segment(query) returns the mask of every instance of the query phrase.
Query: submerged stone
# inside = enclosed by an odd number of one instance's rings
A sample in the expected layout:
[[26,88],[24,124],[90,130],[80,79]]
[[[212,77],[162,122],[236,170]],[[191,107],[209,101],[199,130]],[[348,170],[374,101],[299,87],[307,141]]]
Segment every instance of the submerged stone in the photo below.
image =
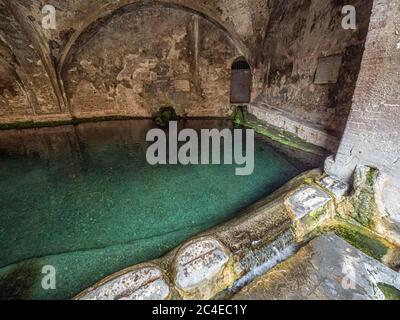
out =
[[165,279],[161,270],[155,267],[143,267],[123,274],[117,274],[105,280],[100,284],[86,291],[77,298],[79,300],[166,300],[170,294],[170,289]]

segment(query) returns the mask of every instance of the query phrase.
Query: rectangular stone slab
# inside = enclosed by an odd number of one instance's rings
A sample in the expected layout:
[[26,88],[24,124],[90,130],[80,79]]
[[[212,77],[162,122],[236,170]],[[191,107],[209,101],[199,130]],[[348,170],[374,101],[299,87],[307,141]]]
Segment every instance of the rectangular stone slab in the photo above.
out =
[[342,62],[342,55],[336,55],[334,56],[324,57],[319,59],[314,82],[316,84],[332,84],[337,82],[341,64]]
[[287,202],[288,205],[297,218],[295,219],[300,219],[304,217],[308,214],[322,207],[331,200],[332,200],[331,196],[322,190],[316,187],[305,185],[288,197]]
[[347,193],[349,189],[349,185],[346,183],[337,179],[337,178],[331,176],[327,176],[320,181],[320,185],[327,190],[333,194],[334,194],[336,199],[340,199],[341,198]]

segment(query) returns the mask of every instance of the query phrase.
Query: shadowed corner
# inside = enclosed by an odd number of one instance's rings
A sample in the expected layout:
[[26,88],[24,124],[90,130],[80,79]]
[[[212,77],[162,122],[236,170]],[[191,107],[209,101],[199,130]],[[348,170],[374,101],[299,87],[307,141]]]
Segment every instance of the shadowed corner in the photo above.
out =
[[31,293],[33,288],[36,283],[40,279],[41,271],[41,267],[36,260],[31,260],[11,267],[9,271],[5,271],[4,274],[0,276],[0,300],[27,300],[31,298]]

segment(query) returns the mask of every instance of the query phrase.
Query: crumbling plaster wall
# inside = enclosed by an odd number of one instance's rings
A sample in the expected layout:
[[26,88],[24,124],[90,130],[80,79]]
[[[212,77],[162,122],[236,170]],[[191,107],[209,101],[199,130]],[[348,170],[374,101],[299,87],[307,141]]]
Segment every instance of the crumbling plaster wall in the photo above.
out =
[[[198,1],[192,0],[147,1],[143,0],[67,0],[0,0],[1,40],[6,39],[8,48],[15,61],[13,65],[6,64],[3,60],[7,59],[2,49],[0,62],[3,70],[8,70],[0,84],[2,89],[1,96],[0,122],[11,122],[25,120],[60,120],[84,114],[102,115],[113,114],[147,115],[153,111],[146,107],[157,102],[171,102],[173,96],[178,95],[178,108],[184,113],[195,116],[214,115],[226,115],[229,102],[227,96],[222,107],[222,96],[230,89],[226,81],[232,56],[245,56],[252,65],[256,65],[260,45],[274,1],[242,0],[235,1],[221,0]],[[120,88],[121,94],[119,100],[110,104],[110,97],[119,85],[118,80],[114,82],[115,87],[105,95],[99,87],[99,81],[80,84],[87,89],[96,88],[97,94],[85,101],[78,98],[72,84],[73,76],[69,74],[73,59],[79,67],[88,62],[75,53],[89,54],[88,49],[83,48],[91,37],[105,36],[106,29],[111,34],[109,23],[113,24],[118,17],[130,17],[129,12],[152,10],[154,6],[168,8],[173,11],[178,25],[190,15],[199,19],[199,49],[206,50],[199,53],[196,69],[200,76],[190,79],[190,93],[187,95],[187,82],[174,82],[180,88],[176,94],[176,86],[168,86],[173,91],[167,92],[171,99],[146,100],[150,95],[143,95],[138,101],[125,103],[126,99],[137,97],[137,91]],[[175,35],[171,16],[169,22],[163,24],[168,26],[172,43],[162,42],[170,47],[181,44],[182,47],[193,44],[193,30],[189,30],[192,23],[186,25],[186,37],[177,42],[177,38],[183,31],[178,28]],[[41,25],[42,15],[41,8],[46,4],[54,5],[57,13],[57,30],[44,30]],[[126,42],[122,43],[122,34],[118,46],[107,46],[113,50],[107,54],[120,53],[128,47],[132,48],[132,42],[140,43],[143,39],[142,33],[147,26],[143,25],[134,33],[130,33]],[[185,102],[184,95],[194,99],[192,106],[198,101],[198,109],[183,110],[180,106]],[[129,60],[136,53],[125,50],[125,56],[116,60],[115,70]],[[120,24],[120,28],[124,29],[124,35],[128,37],[129,23],[134,27],[134,18],[124,25]],[[186,53],[186,60],[191,57],[190,65],[196,57],[192,51],[191,56]],[[100,70],[96,70],[97,76],[109,76]],[[148,42],[156,45],[153,33]],[[122,100],[124,105],[110,112]],[[152,19],[154,29],[159,24]],[[88,102],[87,106],[77,106],[83,102]],[[189,51],[194,49],[189,47],[181,51]],[[207,87],[200,87],[205,83],[211,84]],[[148,88],[148,83],[144,82],[143,86]],[[13,88],[21,88],[10,90],[10,82]],[[105,65],[97,64],[100,69]],[[154,50],[154,55],[160,54]]]
[[177,9],[161,7],[152,7],[128,12],[115,16],[103,26],[99,26],[95,34],[89,37],[65,65],[62,75],[65,88],[74,116],[83,117],[110,114],[125,114],[133,116],[151,117],[162,106],[173,106],[179,115],[190,116],[223,116],[230,113],[229,102],[230,67],[233,61],[240,53],[222,31],[205,19],[197,15]]
[[[351,106],[352,98],[360,67],[365,40],[368,29],[372,0],[299,0],[297,1],[280,1],[273,12],[269,24],[264,42],[263,55],[262,59],[264,71],[260,73],[264,78],[264,83],[262,93],[256,101],[260,104],[264,104],[287,111],[296,117],[317,126],[335,136],[341,137]],[[342,54],[343,58],[337,84],[313,84],[319,58]],[[342,8],[346,5],[354,5],[357,13],[357,30],[343,30],[342,25]]]

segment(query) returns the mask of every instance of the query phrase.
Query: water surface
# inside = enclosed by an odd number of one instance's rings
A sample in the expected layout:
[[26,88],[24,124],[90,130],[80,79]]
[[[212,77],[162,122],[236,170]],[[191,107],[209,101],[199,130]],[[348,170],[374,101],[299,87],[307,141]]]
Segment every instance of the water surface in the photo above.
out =
[[[208,165],[186,166],[179,165],[153,166],[148,165],[145,158],[146,145],[144,136],[153,125],[151,121],[140,120],[83,124],[76,126],[0,132],[0,299],[20,298],[33,299],[62,299],[69,298],[106,276],[128,266],[160,257],[189,237],[234,217],[239,211],[272,192],[306,168],[301,162],[285,155],[261,138],[256,140],[254,173],[249,176],[235,176],[236,165]],[[42,268],[46,265],[53,265],[56,270],[57,289],[46,291],[41,288]],[[190,121],[180,123],[180,127],[203,128],[220,128],[229,127],[229,123],[224,121]]]

